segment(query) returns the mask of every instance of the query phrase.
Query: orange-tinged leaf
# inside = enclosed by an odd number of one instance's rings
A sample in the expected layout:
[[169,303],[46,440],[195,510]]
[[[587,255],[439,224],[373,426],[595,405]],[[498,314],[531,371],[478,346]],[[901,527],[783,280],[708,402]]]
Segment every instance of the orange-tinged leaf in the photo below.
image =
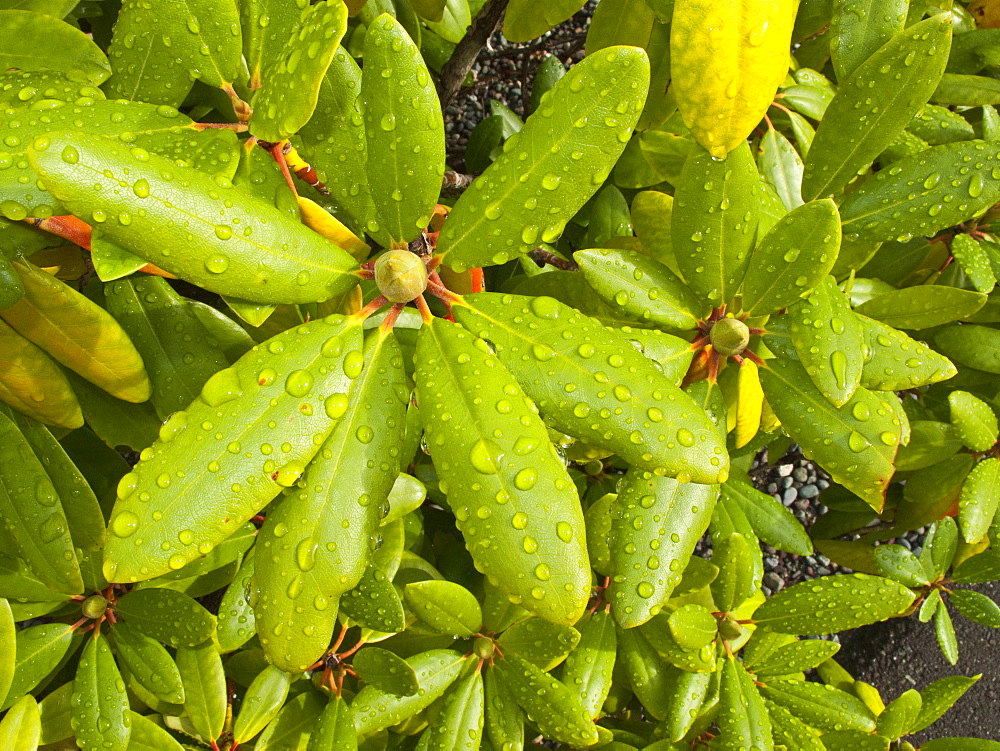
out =
[[0,319],[0,349],[3,353],[0,363],[0,399],[24,414],[43,423],[71,429],[82,426],[84,421],[79,403],[68,381],[62,372],[42,350],[23,337],[7,324]]
[[123,329],[109,314],[88,298],[30,264],[16,263],[15,267],[25,287],[25,296],[13,306],[3,311],[2,317],[19,333],[44,349],[56,360],[120,399],[137,403],[147,401],[151,392],[151,386],[140,355]]

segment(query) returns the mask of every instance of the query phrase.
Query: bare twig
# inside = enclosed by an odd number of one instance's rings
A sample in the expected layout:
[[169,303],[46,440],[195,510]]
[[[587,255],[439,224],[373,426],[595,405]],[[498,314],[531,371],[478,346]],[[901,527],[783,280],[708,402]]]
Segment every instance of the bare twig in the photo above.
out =
[[490,0],[477,16],[449,60],[442,69],[438,85],[438,90],[442,108],[446,108],[460,89],[465,78],[479,54],[486,45],[491,35],[499,28],[509,0]]
[[574,271],[578,269],[578,266],[575,262],[564,259],[555,254],[540,248],[536,248],[528,252],[528,256],[540,266],[549,265],[562,270]]
[[442,194],[449,197],[455,197],[461,195],[472,183],[476,176],[471,174],[465,174],[450,170],[445,172],[442,183]]

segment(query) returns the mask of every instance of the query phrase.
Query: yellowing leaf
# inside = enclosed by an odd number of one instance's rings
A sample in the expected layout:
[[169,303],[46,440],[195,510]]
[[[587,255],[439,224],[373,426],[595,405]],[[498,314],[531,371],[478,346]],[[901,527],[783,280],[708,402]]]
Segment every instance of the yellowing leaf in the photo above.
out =
[[88,298],[30,264],[17,263],[15,267],[25,287],[25,295],[18,303],[3,311],[3,319],[21,334],[44,349],[56,360],[120,399],[136,403],[147,401],[151,392],[151,386],[141,358],[128,336],[113,317]]
[[735,432],[735,442],[736,448],[740,448],[747,444],[757,433],[761,423],[764,395],[760,383],[757,366],[751,359],[744,359],[738,374],[738,400]]
[[722,158],[745,140],[764,115],[787,71],[789,48],[797,3],[792,0],[769,0],[762,2],[747,0],[678,0],[674,8],[671,36],[671,57],[673,88],[682,117],[698,142],[715,157]]
[[335,217],[311,200],[302,196],[297,196],[302,222],[311,229],[347,252],[359,262],[367,258],[371,248],[353,233]]

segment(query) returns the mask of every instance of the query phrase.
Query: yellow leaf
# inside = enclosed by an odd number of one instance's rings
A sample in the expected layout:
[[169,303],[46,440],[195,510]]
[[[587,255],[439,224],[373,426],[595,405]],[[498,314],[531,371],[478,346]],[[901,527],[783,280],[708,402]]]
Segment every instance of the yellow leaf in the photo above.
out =
[[42,350],[23,337],[0,319],[0,352],[4,353],[0,359],[0,399],[24,414],[46,424],[72,429],[82,426],[84,421],[80,405],[64,374]]
[[768,433],[773,432],[779,428],[781,424],[765,397],[763,404],[761,416],[760,427],[761,431]]
[[797,7],[797,0],[677,0],[674,7],[670,46],[671,52],[672,86],[682,118],[698,142],[714,157],[722,158],[747,138],[763,117],[788,69],[791,34]]
[[740,366],[737,378],[738,388],[738,401],[735,434],[735,442],[736,448],[740,448],[750,442],[757,433],[761,423],[764,394],[760,384],[757,365],[750,358],[745,358]]
[[347,252],[359,262],[366,259],[370,251],[370,247],[350,231],[347,227],[317,204],[308,198],[297,196],[302,222],[311,229]]
[[43,349],[59,362],[119,399],[135,403],[147,401],[151,393],[151,386],[141,357],[126,333],[110,314],[80,293],[30,264],[18,262],[13,264],[25,287],[25,295],[18,303],[2,311],[2,318],[20,334]]
[[1000,2],[997,0],[975,0],[967,6],[968,12],[974,17],[978,28],[1000,28]]

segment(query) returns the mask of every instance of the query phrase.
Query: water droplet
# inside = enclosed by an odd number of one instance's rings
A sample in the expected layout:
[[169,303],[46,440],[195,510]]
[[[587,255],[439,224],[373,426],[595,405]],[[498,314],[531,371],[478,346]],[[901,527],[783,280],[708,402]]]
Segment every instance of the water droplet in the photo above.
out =
[[531,489],[536,484],[538,477],[537,471],[533,468],[527,467],[518,472],[514,479],[514,486],[520,490],[526,491]]
[[852,431],[849,437],[848,442],[850,449],[855,452],[861,452],[870,446],[869,441],[862,435],[856,431]]
[[314,382],[313,375],[307,370],[301,369],[291,372],[285,381],[285,389],[288,394],[294,397],[302,397],[306,395],[311,391]]
[[111,530],[113,534],[120,538],[126,538],[135,533],[138,528],[140,520],[137,515],[129,511],[121,511],[111,523]]
[[520,530],[524,530],[527,526],[529,517],[524,512],[516,512],[511,519],[511,523],[514,528]]
[[677,434],[677,440],[682,446],[691,447],[695,444],[695,435],[685,428],[679,428]]

